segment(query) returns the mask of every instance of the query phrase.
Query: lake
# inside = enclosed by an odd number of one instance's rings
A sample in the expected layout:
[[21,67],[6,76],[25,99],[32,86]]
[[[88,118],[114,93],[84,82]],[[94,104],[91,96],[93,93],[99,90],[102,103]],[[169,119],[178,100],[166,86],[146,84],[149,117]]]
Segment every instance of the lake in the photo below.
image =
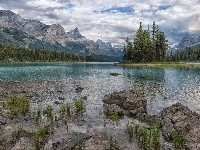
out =
[[[66,83],[66,88],[69,86],[73,87],[78,86],[84,87],[83,95],[88,95],[87,108],[87,113],[93,111],[93,115],[98,115],[99,111],[103,106],[102,99],[105,94],[110,93],[114,91],[118,91],[130,89],[134,89],[142,91],[145,95],[148,101],[148,112],[152,114],[158,114],[163,108],[175,103],[180,102],[187,106],[192,110],[196,111],[200,114],[200,69],[178,68],[156,68],[138,67],[118,66],[114,66],[113,63],[99,63],[96,62],[92,63],[16,63],[12,64],[0,63],[0,81],[8,81],[31,82],[35,81],[39,82],[50,81],[55,81],[64,84]],[[63,96],[69,99],[73,97],[73,95],[67,96],[71,94],[69,89]],[[110,73],[118,73],[121,75],[115,76],[111,76]],[[50,97],[48,101],[51,101]]]

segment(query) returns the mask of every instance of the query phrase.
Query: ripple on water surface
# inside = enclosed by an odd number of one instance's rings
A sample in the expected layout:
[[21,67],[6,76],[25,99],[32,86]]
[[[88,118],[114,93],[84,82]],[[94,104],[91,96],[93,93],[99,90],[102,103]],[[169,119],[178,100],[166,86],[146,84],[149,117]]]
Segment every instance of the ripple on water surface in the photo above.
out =
[[[154,114],[158,114],[163,108],[168,106],[178,101],[186,105],[191,109],[200,112],[200,69],[168,68],[156,68],[134,67],[129,67],[115,66],[111,63],[19,63],[15,64],[0,64],[0,81],[21,81],[25,82],[32,81],[55,81],[68,84],[67,86],[74,86],[79,85],[84,87],[83,94],[88,95],[88,101],[87,112],[92,111],[95,115],[99,113],[97,109],[102,109],[102,99],[105,94],[115,91],[125,90],[130,89],[135,89],[143,91],[145,95],[148,100],[148,112]],[[117,73],[121,74],[117,76],[111,76],[110,73]],[[92,110],[94,106],[97,107],[96,110]],[[67,95],[70,93],[66,93],[66,97]],[[49,100],[53,100],[50,97]]]

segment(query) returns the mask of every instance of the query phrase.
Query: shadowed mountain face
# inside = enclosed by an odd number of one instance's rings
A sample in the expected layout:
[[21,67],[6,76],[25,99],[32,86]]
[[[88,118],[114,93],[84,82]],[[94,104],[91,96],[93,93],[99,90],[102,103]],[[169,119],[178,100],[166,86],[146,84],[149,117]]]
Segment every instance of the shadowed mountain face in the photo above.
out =
[[190,37],[184,37],[180,43],[176,46],[177,49],[182,50],[186,49],[186,47],[196,47],[200,45],[200,36],[192,36]]
[[123,53],[122,55],[122,48],[117,48],[112,46],[111,43],[102,41],[103,40],[98,39],[96,42],[97,45],[98,43],[99,49],[101,54],[109,56],[122,57]]
[[1,40],[0,38],[0,43],[13,44],[25,47],[32,48],[40,48],[52,50],[66,51],[67,52],[74,53],[82,55],[94,55],[94,57],[98,58],[98,56],[102,59],[105,55],[106,61],[110,57],[115,60],[120,61],[122,57],[122,53],[121,48],[113,47],[110,43],[99,40],[95,42],[86,38],[86,37],[82,35],[77,27],[67,33],[62,26],[58,24],[47,25],[41,22],[36,20],[26,19],[23,18],[19,15],[9,10],[0,10],[0,24],[1,30],[0,34]]
[[73,30],[69,32],[65,32],[64,28],[61,25],[57,24],[47,25],[39,21],[35,20],[25,19],[20,16],[21,15],[16,14],[9,10],[1,10],[0,13],[0,24],[1,26],[14,28],[22,31],[26,33],[31,36],[35,37],[36,39],[40,40],[44,43],[46,42],[54,46],[59,45],[58,44],[65,49],[68,47],[75,48],[79,47],[79,50],[83,53],[94,54],[98,55],[100,54],[98,46],[94,41],[88,39],[80,34],[80,33],[77,27]]

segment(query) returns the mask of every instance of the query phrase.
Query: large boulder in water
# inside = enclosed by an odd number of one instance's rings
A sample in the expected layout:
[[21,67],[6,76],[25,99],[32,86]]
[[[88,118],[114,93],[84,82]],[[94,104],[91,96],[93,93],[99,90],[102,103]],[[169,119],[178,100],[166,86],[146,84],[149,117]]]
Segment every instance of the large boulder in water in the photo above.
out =
[[198,113],[191,111],[188,107],[184,106],[181,103],[177,103],[169,107],[163,109],[161,113],[161,118],[162,132],[164,137],[168,140],[173,140],[174,138],[174,133],[182,133],[186,134],[185,136],[187,143],[187,147],[192,150],[195,150],[200,149],[200,142],[199,144],[200,138],[200,116]]
[[108,106],[109,105],[113,106],[114,104],[118,106],[123,110],[127,110],[131,112],[131,113],[135,115],[139,113],[147,113],[147,109],[146,108],[147,104],[147,100],[145,99],[144,95],[140,93],[133,90],[127,90],[129,91],[124,91],[116,92],[116,91],[110,94],[106,94],[103,99],[103,102],[108,105],[105,105],[108,107],[105,108],[109,108]]

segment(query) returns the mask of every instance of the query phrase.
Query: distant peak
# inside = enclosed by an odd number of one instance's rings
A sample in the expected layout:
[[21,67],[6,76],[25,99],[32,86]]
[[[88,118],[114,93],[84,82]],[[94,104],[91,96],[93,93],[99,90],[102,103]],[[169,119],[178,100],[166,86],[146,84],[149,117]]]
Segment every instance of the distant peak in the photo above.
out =
[[95,42],[104,42],[100,39],[99,39]]
[[99,39],[96,41],[96,44],[100,45],[101,44],[106,44],[103,40]]
[[0,10],[0,12],[12,12],[13,13],[11,10]]
[[79,30],[77,26],[73,31],[75,32],[79,32]]
[[71,34],[80,34],[79,29],[77,27],[72,30],[68,32]]
[[17,15],[15,13],[10,10],[0,10],[0,14],[3,15]]
[[71,36],[74,40],[75,39],[82,38],[83,37],[80,33],[78,28],[76,26],[76,28],[68,32]]
[[64,28],[59,24],[52,24],[51,27],[62,28]]

